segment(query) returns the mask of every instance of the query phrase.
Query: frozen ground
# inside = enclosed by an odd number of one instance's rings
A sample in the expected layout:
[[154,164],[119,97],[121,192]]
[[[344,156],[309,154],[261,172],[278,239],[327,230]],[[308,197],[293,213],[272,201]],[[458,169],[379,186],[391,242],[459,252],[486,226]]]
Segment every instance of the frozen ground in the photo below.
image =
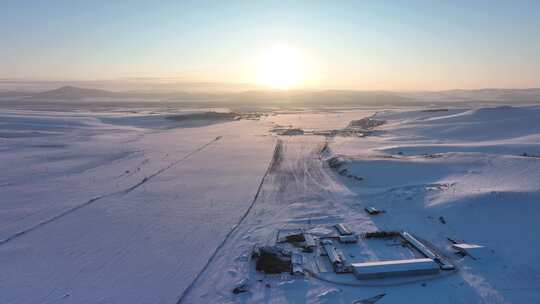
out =
[[[175,109],[156,111],[62,111],[0,110],[0,266],[0,303],[350,303],[385,293],[377,303],[467,303],[540,303],[540,268],[536,262],[540,252],[537,241],[540,189],[540,106],[521,107],[451,108],[444,111],[426,111],[420,108],[368,109],[302,109],[274,111],[258,120],[232,120],[225,117],[190,120],[168,119],[172,115],[192,113]],[[334,283],[313,277],[265,276],[256,272],[248,256],[254,244],[272,244],[278,228],[322,229],[336,223],[347,223],[358,233],[377,230],[408,230],[437,248],[457,265],[458,271],[412,281],[390,280],[359,282],[350,275],[320,274]],[[370,131],[367,137],[278,136],[269,131],[276,127],[324,130],[345,128],[351,121],[368,117],[386,122]],[[411,252],[387,241],[362,241],[346,251],[354,262],[412,257]],[[478,260],[454,255],[447,238],[486,245],[485,255]],[[239,282],[247,280],[250,291],[236,295],[231,292]],[[362,208],[372,205],[387,212],[377,216],[368,216]],[[342,160],[339,168],[331,168],[328,161],[338,156]]]

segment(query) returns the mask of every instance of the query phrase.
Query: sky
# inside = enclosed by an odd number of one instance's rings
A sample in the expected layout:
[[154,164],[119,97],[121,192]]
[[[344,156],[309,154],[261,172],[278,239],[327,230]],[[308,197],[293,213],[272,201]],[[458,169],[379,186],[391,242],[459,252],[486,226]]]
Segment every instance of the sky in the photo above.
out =
[[142,78],[160,81],[235,83],[263,85],[278,88],[380,90],[426,90],[490,88],[517,88],[540,87],[540,1],[327,1],[154,1],[0,0],[0,78],[4,80],[53,81],[112,80]]

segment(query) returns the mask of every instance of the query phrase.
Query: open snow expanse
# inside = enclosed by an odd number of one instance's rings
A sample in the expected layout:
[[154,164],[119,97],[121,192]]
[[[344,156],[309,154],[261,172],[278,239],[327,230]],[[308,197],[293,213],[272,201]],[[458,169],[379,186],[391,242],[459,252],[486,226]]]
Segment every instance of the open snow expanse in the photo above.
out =
[[[2,174],[1,187],[2,199],[0,244],[1,248],[0,303],[56,303],[62,301],[73,303],[174,303],[179,294],[199,271],[219,243],[251,202],[271,157],[275,139],[267,135],[265,128],[252,121],[216,124],[194,128],[146,129],[146,117],[133,116],[133,122],[143,121],[140,125],[128,126],[110,124],[117,118],[108,115],[106,119],[94,114],[15,112],[2,112],[0,120],[3,133],[1,158]],[[162,124],[175,124],[164,120]]]
[[[206,111],[225,113],[227,109],[183,109],[59,110],[0,109],[0,303],[376,303],[540,303],[540,249],[537,234],[540,229],[540,106],[435,108],[304,108],[267,111],[258,119],[235,119],[230,115],[206,115]],[[435,248],[456,266],[457,270],[413,279],[356,280],[352,275],[321,271],[316,254],[306,254],[305,276],[265,275],[256,271],[250,256],[254,245],[272,244],[280,228],[300,228],[320,233],[336,223],[345,223],[359,234],[376,230],[408,231]],[[411,250],[387,240],[361,240],[345,251],[353,262],[414,258]],[[448,239],[486,246],[480,258],[456,255]],[[386,211],[371,217],[363,209],[370,206]],[[364,136],[356,136],[347,131],[352,126],[361,126]],[[232,294],[241,281],[247,284],[247,292]],[[297,129],[292,137],[275,130]]]

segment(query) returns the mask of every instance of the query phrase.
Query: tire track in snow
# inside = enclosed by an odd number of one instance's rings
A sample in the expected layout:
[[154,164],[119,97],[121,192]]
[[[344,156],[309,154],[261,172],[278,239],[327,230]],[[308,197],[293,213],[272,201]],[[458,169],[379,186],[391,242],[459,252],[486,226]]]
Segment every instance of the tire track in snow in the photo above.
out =
[[277,139],[277,141],[274,150],[273,156],[266,171],[265,172],[259,184],[255,195],[249,207],[241,217],[239,220],[225,236],[221,243],[217,246],[215,250],[202,268],[191,283],[186,287],[177,300],[176,304],[181,304],[185,298],[189,293],[192,289],[195,284],[213,261],[217,255],[217,254],[224,246],[228,240],[241,224],[248,215],[253,208],[258,198],[261,191],[263,185],[268,175],[277,168],[277,167],[282,160],[282,149],[283,147],[281,139]]
[[25,229],[15,233],[7,238],[0,240],[0,246],[38,229],[39,228],[56,221],[66,216],[94,203],[99,200],[119,194],[126,194],[136,189],[158,175],[175,166],[197,153],[201,151],[222,138],[222,136],[219,136],[187,154],[183,157],[162,168],[150,175],[145,177],[139,182],[125,189],[97,196],[81,204],[66,210],[52,217]]
[[143,178],[140,182],[126,189],[118,191],[118,193],[126,194],[134,190],[152,179],[156,176],[171,168],[184,161],[188,158],[197,153],[203,150],[207,147],[216,142],[222,138],[223,137],[219,136],[207,143],[192,151],[186,155],[182,158],[175,161],[171,163],[167,166],[160,169],[152,174],[148,176]]

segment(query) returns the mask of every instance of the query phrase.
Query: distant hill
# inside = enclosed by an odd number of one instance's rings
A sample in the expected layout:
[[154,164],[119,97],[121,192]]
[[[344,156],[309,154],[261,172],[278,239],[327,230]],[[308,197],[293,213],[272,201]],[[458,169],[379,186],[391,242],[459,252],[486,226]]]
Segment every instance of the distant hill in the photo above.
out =
[[33,99],[46,100],[80,100],[90,98],[114,98],[119,97],[119,93],[112,92],[104,90],[80,88],[71,86],[64,86],[57,89],[52,90],[34,94],[31,98]]
[[36,101],[64,101],[68,102],[89,101],[87,102],[96,101],[195,101],[205,99],[213,94],[201,93],[196,93],[178,92],[170,93],[142,91],[133,91],[115,92],[98,89],[92,89],[69,86],[64,86],[57,89],[32,94],[29,99]]
[[71,86],[64,86],[57,89],[32,94],[28,99],[35,101],[65,101],[69,102],[88,101],[123,101],[140,100],[174,102],[203,102],[237,104],[294,104],[299,105],[306,104],[329,105],[380,104],[397,104],[414,101],[411,99],[394,93],[384,92],[342,91],[337,90],[317,91],[307,91],[295,90],[291,91],[265,90],[248,91],[235,93],[197,93],[175,92],[171,93],[131,91],[127,92],[114,92],[103,90],[82,88]]
[[483,102],[506,102],[510,103],[515,102],[540,102],[540,88],[520,89],[503,89],[492,88],[488,89],[466,90],[451,90],[428,92],[408,92],[402,93],[402,96],[408,97],[413,99],[437,102],[437,101],[456,102],[468,102],[472,101]]
[[346,90],[330,90],[320,91],[298,90],[285,91],[273,90],[257,90],[238,92],[216,93],[188,92],[134,91],[115,92],[98,89],[92,89],[69,86],[64,86],[56,89],[37,93],[21,92],[0,92],[0,100],[9,101],[53,102],[57,101],[68,102],[107,102],[128,101],[147,102],[151,101],[170,102],[178,102],[197,105],[203,103],[220,106],[224,104],[239,105],[270,105],[274,106],[289,105],[363,105],[390,105],[438,103],[457,103],[480,102],[503,103],[540,103],[540,89],[536,88],[528,89],[491,89],[469,90],[454,90],[423,92],[362,91]]

